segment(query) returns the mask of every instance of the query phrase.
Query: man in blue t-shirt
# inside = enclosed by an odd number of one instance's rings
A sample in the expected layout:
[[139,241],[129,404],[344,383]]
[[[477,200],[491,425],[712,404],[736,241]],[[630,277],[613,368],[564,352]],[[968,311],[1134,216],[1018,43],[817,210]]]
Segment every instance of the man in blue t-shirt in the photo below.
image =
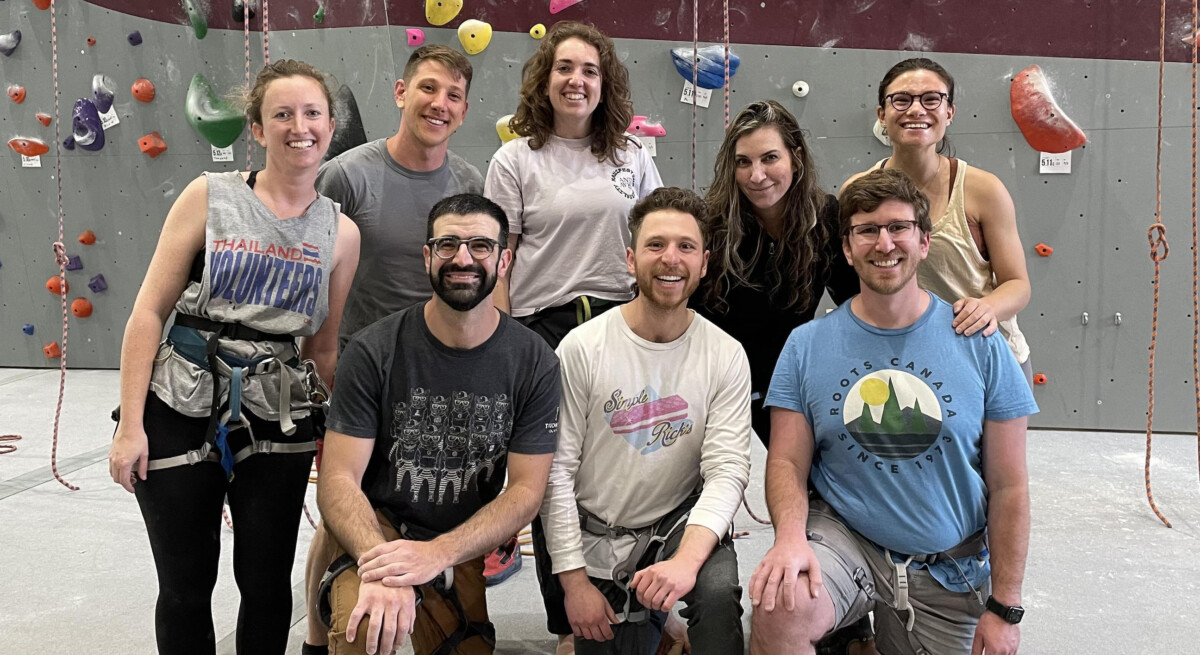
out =
[[777,540],[751,577],[752,653],[812,653],[814,644],[832,630],[852,624],[873,609],[878,650],[889,653],[1015,653],[1019,642],[1020,603],[1029,531],[1028,481],[1025,459],[1026,421],[1038,409],[1016,360],[1003,339],[955,334],[952,307],[918,286],[916,269],[928,253],[931,229],[928,200],[902,172],[881,169],[846,185],[840,198],[843,251],[861,278],[861,293],[825,317],[795,329],[780,356],[765,404],[772,407],[772,434],[766,474],[767,496]]

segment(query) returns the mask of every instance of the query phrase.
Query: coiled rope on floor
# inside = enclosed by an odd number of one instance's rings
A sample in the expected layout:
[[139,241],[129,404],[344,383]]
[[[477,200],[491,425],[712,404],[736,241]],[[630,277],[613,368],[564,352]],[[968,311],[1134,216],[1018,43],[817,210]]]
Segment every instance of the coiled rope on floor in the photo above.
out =
[[22,439],[21,435],[12,434],[7,435],[0,435],[0,455],[12,453],[17,450],[17,446],[9,442],[14,442]]

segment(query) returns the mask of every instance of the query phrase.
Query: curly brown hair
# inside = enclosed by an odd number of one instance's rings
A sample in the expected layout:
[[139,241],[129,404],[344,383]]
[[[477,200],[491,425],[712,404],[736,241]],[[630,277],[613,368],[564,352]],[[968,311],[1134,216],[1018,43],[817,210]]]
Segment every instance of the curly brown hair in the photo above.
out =
[[[761,129],[772,128],[780,133],[786,150],[791,154],[794,177],[786,196],[785,216],[778,254],[772,259],[768,273],[768,293],[781,307],[800,312],[820,300],[812,297],[811,286],[803,281],[816,274],[822,250],[831,235],[819,219],[825,207],[827,195],[820,189],[814,164],[802,132],[795,117],[775,100],[754,102],[738,113],[727,130],[719,151],[712,184],[705,197],[710,213],[711,250],[708,279],[703,296],[704,304],[715,312],[727,312],[726,294],[737,285],[753,286],[748,277],[765,255],[767,235],[764,229],[753,230],[757,219],[752,205],[739,188],[736,181],[736,143],[744,136]],[[740,254],[743,240],[750,231],[758,232],[758,241],[750,257],[744,260]]]
[[296,76],[307,77],[318,83],[324,95],[328,105],[330,118],[334,118],[335,104],[325,76],[321,71],[303,61],[288,59],[283,59],[267,64],[258,74],[254,84],[250,91],[246,92],[242,100],[245,107],[245,114],[252,124],[262,124],[261,111],[266,89],[273,80]]
[[591,118],[591,152],[602,162],[607,159],[615,165],[622,164],[617,154],[629,143],[641,144],[625,135],[633,116],[627,69],[617,58],[612,40],[593,26],[573,21],[555,23],[541,40],[538,49],[523,66],[519,106],[509,126],[519,135],[529,137],[529,146],[533,151],[542,148],[553,133],[554,113],[548,95],[548,83],[558,45],[569,38],[576,38],[596,48],[598,52],[601,77],[601,99]]

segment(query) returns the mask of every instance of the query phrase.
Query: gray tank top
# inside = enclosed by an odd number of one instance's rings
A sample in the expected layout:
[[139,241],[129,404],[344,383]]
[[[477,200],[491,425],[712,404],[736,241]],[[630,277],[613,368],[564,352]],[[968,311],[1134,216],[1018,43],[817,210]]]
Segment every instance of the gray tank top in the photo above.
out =
[[[318,331],[328,315],[328,287],[337,235],[338,206],[321,195],[299,216],[280,220],[261,202],[239,172],[207,173],[208,199],[204,269],[200,282],[190,281],[175,306],[176,312],[203,317],[218,322],[237,323],[268,333],[310,337]],[[174,410],[190,416],[206,416],[211,412],[212,375],[178,355],[164,342],[156,359],[150,388]],[[309,413],[301,369],[286,367],[284,376],[256,376],[249,379],[243,393],[243,403],[263,419],[278,420],[280,411],[280,386],[285,378],[291,382],[291,417],[301,418]],[[246,358],[269,356],[289,361],[297,356],[294,344],[220,339],[220,351]]]

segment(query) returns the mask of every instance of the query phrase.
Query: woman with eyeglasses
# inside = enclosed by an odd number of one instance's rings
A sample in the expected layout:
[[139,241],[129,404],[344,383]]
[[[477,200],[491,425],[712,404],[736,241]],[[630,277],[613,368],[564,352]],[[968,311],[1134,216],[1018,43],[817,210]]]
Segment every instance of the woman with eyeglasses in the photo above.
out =
[[955,115],[954,79],[941,65],[924,57],[901,61],[888,71],[878,86],[877,116],[892,147],[892,154],[872,168],[898,169],[906,173],[928,197],[933,226],[928,257],[917,270],[920,285],[953,305],[955,316],[953,325],[958,333],[969,335],[982,331],[986,336],[1000,330],[1031,383],[1032,377],[1028,346],[1016,322],[1016,314],[1027,305],[1030,297],[1030,285],[1016,222],[1014,204],[1005,186],[996,176],[946,154],[946,132]]

